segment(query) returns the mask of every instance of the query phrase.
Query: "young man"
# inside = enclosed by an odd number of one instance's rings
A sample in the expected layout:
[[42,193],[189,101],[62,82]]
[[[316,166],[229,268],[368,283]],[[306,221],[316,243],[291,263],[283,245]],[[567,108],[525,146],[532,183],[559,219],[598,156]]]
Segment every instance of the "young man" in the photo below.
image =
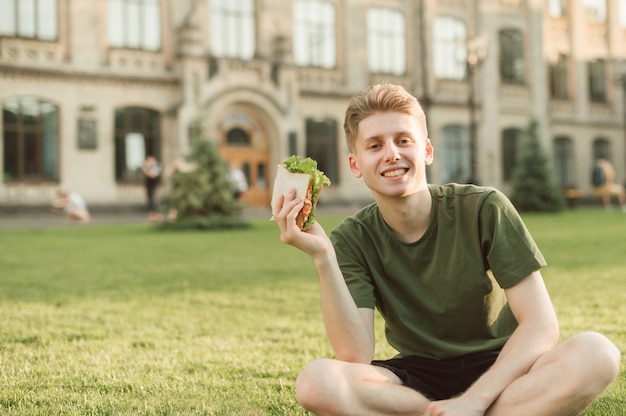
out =
[[[470,185],[427,185],[425,167],[433,162],[433,148],[428,137],[425,116],[417,100],[401,87],[382,83],[356,95],[349,104],[344,125],[350,150],[349,159],[350,170],[370,188],[375,201],[333,230],[330,240],[318,223],[305,233],[296,228],[295,219],[304,203],[291,192],[279,201],[277,220],[283,242],[299,248],[310,255],[319,275],[323,317],[327,334],[338,358],[313,361],[301,373],[295,383],[299,404],[317,415],[505,415],[576,415],[618,377],[620,351],[601,334],[582,333],[556,346],[559,335],[557,319],[539,271],[546,263],[511,203],[498,190]],[[384,316],[388,342],[399,351],[398,357],[383,361],[374,361],[374,306]]]

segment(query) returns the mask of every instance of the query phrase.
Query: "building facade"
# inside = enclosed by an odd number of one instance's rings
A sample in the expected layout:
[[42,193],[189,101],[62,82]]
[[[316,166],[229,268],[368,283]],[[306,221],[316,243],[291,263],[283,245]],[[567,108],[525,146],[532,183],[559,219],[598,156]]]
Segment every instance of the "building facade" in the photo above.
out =
[[0,160],[3,176],[0,186],[0,206],[46,205],[60,187],[77,191],[94,205],[137,205],[146,200],[139,166],[147,154],[153,154],[166,166],[190,151],[190,129],[199,122],[207,140],[213,140],[224,158],[241,165],[251,183],[247,201],[253,206],[268,207],[275,166],[292,153],[314,157],[334,184],[323,193],[325,202],[369,201],[369,191],[348,169],[342,118],[350,96],[376,82],[401,83],[420,100],[426,113],[436,161],[429,169],[429,182],[471,182],[495,186],[507,192],[526,128],[532,119],[539,122],[541,137],[556,179],[562,186],[590,190],[590,170],[596,156],[605,155],[615,164],[618,181],[625,181],[625,160],[626,0],[67,0],[0,0],[0,102],[2,106]]

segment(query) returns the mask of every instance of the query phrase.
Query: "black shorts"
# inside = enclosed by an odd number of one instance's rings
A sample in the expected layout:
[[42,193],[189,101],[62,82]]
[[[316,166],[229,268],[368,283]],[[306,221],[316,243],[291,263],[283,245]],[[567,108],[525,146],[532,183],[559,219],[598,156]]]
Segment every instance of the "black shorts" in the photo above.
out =
[[416,390],[430,400],[442,400],[454,397],[464,392],[484,373],[489,369],[498,357],[500,350],[480,352],[443,360],[428,359],[414,356],[410,356],[385,360],[374,360],[371,364],[388,369],[398,376],[406,387]]

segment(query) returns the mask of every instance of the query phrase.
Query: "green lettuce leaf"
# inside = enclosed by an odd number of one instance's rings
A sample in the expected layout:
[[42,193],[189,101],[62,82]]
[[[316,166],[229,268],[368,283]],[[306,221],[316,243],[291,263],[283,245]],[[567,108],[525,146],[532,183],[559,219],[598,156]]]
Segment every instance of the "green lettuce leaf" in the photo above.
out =
[[284,161],[283,163],[290,172],[297,173],[304,173],[312,175],[313,180],[311,201],[313,206],[310,214],[302,229],[308,229],[315,221],[315,210],[321,189],[323,185],[331,185],[330,179],[321,171],[317,167],[317,162],[310,158],[297,155],[293,155]]

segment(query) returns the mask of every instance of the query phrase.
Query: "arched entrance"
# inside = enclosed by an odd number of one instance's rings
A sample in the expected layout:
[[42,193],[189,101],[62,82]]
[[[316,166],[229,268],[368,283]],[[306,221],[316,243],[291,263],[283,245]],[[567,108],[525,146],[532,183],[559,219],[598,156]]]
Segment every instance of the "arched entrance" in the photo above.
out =
[[269,158],[268,129],[260,119],[261,115],[249,106],[241,105],[227,107],[218,120],[218,149],[223,158],[228,162],[239,166],[246,176],[249,186],[248,192],[244,195],[243,200],[252,207],[268,207],[270,203],[270,185],[268,181]]

